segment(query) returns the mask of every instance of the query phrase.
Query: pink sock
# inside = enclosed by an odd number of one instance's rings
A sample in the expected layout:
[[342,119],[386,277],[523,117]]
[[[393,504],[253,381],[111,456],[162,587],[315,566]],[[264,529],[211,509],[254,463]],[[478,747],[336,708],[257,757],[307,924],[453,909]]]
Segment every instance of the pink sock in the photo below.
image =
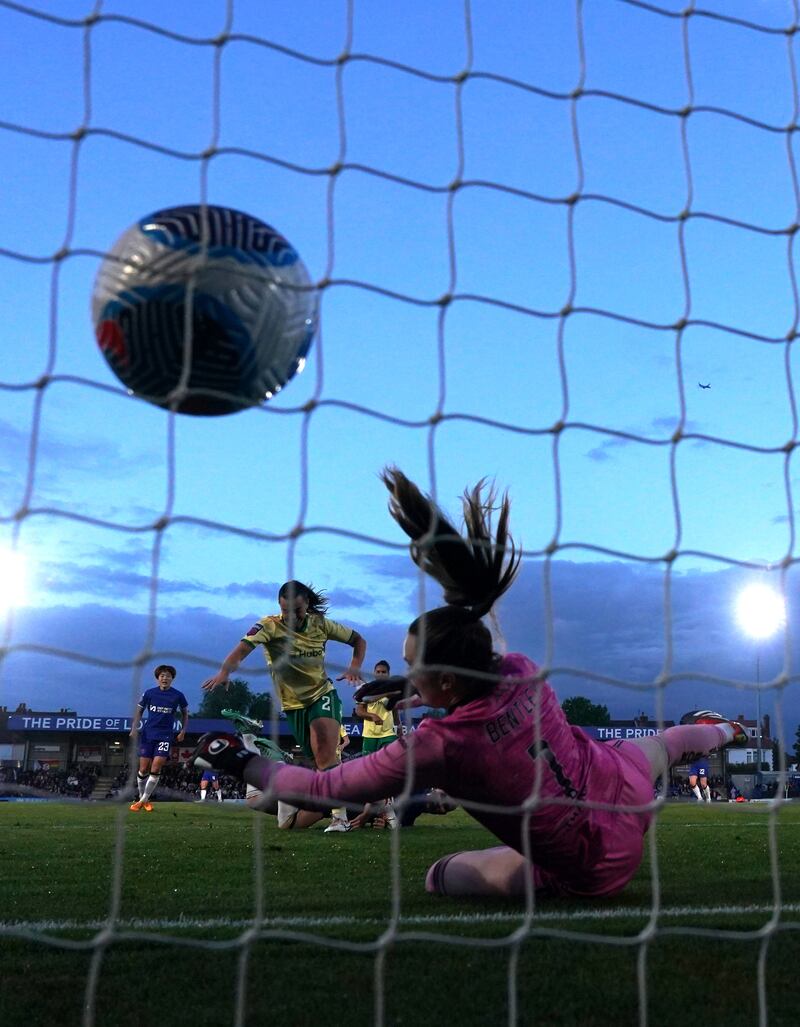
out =
[[670,765],[677,763],[690,762],[702,755],[706,755],[712,750],[729,743],[733,738],[734,731],[730,724],[713,724],[711,725],[680,725],[666,729],[660,736],[667,749],[668,761]]
[[[427,872],[425,886],[428,893],[452,896],[482,896],[511,897],[524,895],[526,878],[530,878],[533,869],[521,854],[505,846],[495,846],[489,849],[465,851],[448,855],[434,863]],[[534,873],[534,888],[537,883]]]
[[439,860],[428,869],[426,876],[425,886],[427,893],[447,895],[444,885],[444,872],[447,865],[453,858],[454,853]]

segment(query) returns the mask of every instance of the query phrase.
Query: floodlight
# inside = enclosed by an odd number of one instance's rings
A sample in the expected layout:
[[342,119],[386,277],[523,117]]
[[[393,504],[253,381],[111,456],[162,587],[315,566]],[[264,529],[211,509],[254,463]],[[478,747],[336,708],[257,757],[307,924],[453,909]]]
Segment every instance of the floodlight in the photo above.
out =
[[736,601],[736,617],[740,627],[747,635],[755,639],[765,639],[775,634],[786,623],[786,606],[782,594],[762,583],[752,583],[744,588],[739,594]]

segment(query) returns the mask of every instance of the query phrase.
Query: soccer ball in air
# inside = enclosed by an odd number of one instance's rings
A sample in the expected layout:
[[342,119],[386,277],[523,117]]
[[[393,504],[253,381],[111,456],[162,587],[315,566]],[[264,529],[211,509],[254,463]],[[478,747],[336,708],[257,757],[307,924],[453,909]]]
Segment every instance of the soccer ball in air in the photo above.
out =
[[274,228],[250,215],[224,207],[193,205],[160,210],[134,224],[117,241],[101,265],[93,291],[92,312],[98,344],[114,373],[132,393],[157,405],[189,414],[220,415],[248,408],[274,396],[303,366],[319,319],[317,293],[297,252]]

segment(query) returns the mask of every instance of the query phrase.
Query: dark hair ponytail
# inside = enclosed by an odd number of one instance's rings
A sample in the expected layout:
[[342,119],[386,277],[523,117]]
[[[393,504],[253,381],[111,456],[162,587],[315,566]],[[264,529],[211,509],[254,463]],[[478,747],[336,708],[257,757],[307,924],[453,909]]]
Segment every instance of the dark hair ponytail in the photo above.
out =
[[[415,563],[443,587],[446,605],[423,614],[410,625],[408,632],[422,639],[421,659],[425,664],[453,668],[460,676],[483,681],[483,689],[491,686],[489,676],[496,667],[497,658],[493,650],[491,633],[482,620],[513,582],[518,572],[521,556],[508,530],[510,503],[506,494],[498,504],[495,491],[483,480],[463,494],[464,536],[455,528],[431,498],[427,496],[396,467],[383,469],[382,479],[391,495],[389,506],[391,514],[411,540],[410,553]],[[493,514],[499,510],[496,527],[493,531]]]
[[326,593],[322,590],[316,590],[311,586],[295,580],[286,582],[279,588],[278,598],[287,598],[291,596],[300,596],[308,602],[308,609],[310,613],[324,616],[328,608],[328,601]]

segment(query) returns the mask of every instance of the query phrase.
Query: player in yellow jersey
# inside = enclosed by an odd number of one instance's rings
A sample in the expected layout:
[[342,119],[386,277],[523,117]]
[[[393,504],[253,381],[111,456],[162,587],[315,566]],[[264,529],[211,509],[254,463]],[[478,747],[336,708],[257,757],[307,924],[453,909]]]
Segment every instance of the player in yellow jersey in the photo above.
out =
[[[257,646],[262,645],[281,704],[296,740],[305,755],[313,759],[317,770],[331,769],[340,763],[339,745],[342,716],[341,701],[325,667],[325,648],[328,641],[335,641],[353,647],[351,662],[337,680],[345,680],[354,685],[362,680],[360,671],[366,651],[366,641],[356,630],[326,618],[327,599],[324,593],[298,581],[283,583],[278,593],[279,615],[266,616],[256,622],[224,660],[218,672],[203,683],[203,690],[210,691],[228,683],[230,676]],[[331,825],[326,830],[340,831],[348,829],[345,810],[335,810]],[[279,818],[279,826],[301,826],[293,817]],[[302,826],[310,826],[309,819],[321,819],[314,814],[302,813]]]
[[[397,734],[394,716],[388,697],[380,697],[373,701],[363,701],[355,704],[354,715],[363,719],[362,751],[364,755],[374,752],[396,740]],[[390,798],[376,803],[368,804],[353,822],[352,827],[367,826],[371,821],[375,827],[388,827],[392,829],[397,828],[397,818]],[[376,681],[389,676],[391,672],[389,663],[385,660],[380,660],[374,666],[373,673]]]
[[[388,698],[382,697],[371,702],[367,701],[357,703],[354,709],[354,714],[364,720],[362,752],[367,754],[378,750],[396,739],[397,735],[393,714],[389,707]],[[376,680],[391,675],[390,666],[386,660],[380,660],[375,665],[373,672]]]

